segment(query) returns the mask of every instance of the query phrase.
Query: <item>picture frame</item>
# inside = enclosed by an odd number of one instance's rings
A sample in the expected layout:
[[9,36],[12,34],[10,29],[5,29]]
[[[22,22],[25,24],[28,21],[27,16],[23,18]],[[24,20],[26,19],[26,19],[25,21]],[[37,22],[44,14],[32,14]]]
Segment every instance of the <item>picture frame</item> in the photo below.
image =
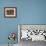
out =
[[[46,24],[18,24],[18,40],[20,43],[22,40],[32,40],[32,41],[46,41],[46,35],[45,34],[46,34]],[[28,35],[26,34],[22,36],[22,30],[27,31],[28,30],[28,33],[29,33]],[[23,36],[29,36],[27,38],[24,38]],[[32,35],[31,32],[33,32]],[[29,37],[31,36],[32,38]],[[35,33],[34,31],[36,31]],[[36,35],[35,37],[34,35]],[[34,36],[33,38],[32,36]],[[24,34],[24,32],[23,33]],[[38,37],[40,37],[38,38]],[[30,35],[29,35],[30,34]],[[39,36],[38,36],[39,35]],[[42,35],[42,36],[41,36]],[[36,37],[37,37],[37,38]],[[22,38],[22,39],[21,39]],[[36,39],[35,39],[36,38]]]
[[15,7],[4,7],[4,17],[7,18],[16,18],[17,16],[17,8]]

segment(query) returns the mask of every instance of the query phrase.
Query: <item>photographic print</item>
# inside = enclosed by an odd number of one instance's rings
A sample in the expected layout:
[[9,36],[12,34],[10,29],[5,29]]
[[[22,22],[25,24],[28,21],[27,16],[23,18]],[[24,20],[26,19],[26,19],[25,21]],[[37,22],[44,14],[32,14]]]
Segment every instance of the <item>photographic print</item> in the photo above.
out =
[[19,26],[20,30],[19,29],[20,33],[20,42],[21,40],[25,40],[38,41],[46,41],[46,25],[31,25],[27,24],[29,25],[25,24],[26,25],[23,24]]
[[17,8],[15,7],[5,7],[4,10],[4,17],[11,18],[16,18],[17,14]]

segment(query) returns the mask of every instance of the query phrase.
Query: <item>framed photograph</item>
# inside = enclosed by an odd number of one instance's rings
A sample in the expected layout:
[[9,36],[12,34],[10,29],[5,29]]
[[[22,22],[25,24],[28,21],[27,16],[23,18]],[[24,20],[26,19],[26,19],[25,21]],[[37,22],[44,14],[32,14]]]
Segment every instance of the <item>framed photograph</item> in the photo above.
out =
[[17,14],[17,8],[15,7],[5,7],[4,10],[4,17],[11,18],[16,18]]
[[[46,41],[46,24],[19,24],[18,27],[18,41],[22,43],[24,43],[24,39],[25,40],[38,41]],[[22,40],[23,42],[21,42]]]

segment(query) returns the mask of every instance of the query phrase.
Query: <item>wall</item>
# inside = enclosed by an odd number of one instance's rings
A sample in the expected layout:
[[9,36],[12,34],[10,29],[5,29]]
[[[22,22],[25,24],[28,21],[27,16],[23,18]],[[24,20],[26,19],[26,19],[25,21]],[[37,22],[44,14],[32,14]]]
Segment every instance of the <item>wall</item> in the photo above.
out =
[[[9,32],[18,32],[17,28],[17,24],[46,24],[46,0],[0,0],[0,44],[7,44],[8,42],[7,35],[8,37]],[[17,18],[4,18],[4,7],[17,7]],[[17,41],[16,40],[16,42],[17,42]]]
[[24,9],[20,12],[22,12],[21,15],[21,21],[20,19],[22,25],[23,24],[46,24],[46,0],[27,0],[22,2],[24,2],[25,3],[21,5],[23,5],[22,9]]

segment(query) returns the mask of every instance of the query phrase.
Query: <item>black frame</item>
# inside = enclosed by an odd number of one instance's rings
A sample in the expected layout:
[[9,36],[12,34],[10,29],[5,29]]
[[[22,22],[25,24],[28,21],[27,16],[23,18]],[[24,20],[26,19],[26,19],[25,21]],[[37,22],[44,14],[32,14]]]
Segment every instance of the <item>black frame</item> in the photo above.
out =
[[[15,7],[4,7],[4,18],[15,18],[17,17],[17,8]],[[10,16],[12,17],[8,16],[8,17],[5,15],[5,9],[8,8],[15,8],[16,9],[16,13],[15,16]]]

